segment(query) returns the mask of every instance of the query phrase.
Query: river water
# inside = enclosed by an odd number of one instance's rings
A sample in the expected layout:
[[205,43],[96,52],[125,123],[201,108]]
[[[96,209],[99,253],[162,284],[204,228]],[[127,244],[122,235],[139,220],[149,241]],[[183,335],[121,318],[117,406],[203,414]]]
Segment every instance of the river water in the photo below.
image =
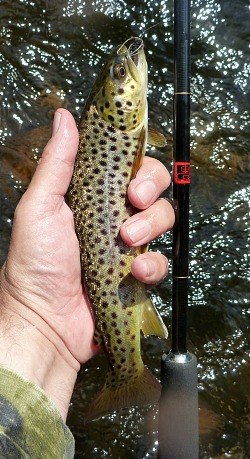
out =
[[[192,145],[191,153],[192,165],[190,259],[189,350],[197,355],[198,361],[200,419],[200,459],[232,458],[250,459],[250,368],[249,361],[250,289],[249,246],[250,224],[249,97],[249,76],[250,68],[248,50],[249,9],[247,0],[198,0],[193,2],[191,14],[192,52]],[[149,151],[171,168],[173,85],[173,2],[156,0],[141,1],[121,0],[114,1],[48,0],[15,0],[11,2],[0,0],[0,199],[1,209],[0,234],[0,262],[4,261],[8,247],[14,208],[28,185],[37,161],[50,135],[50,128],[55,109],[62,106],[70,110],[77,120],[101,63],[114,46],[156,24],[145,36],[145,47],[149,69],[149,121],[152,126],[161,129],[167,135],[168,143],[166,149]],[[76,458],[140,459],[156,457],[157,443],[157,406],[140,410],[133,408],[84,426],[83,415],[89,400],[95,393],[105,370],[105,357],[101,355],[88,362],[81,370],[72,400],[68,422],[76,438]],[[143,359],[156,375],[160,375],[160,358],[163,351],[168,351],[170,345],[154,337],[143,340]],[[152,290],[152,296],[168,327],[171,328],[171,275],[164,282]],[[163,251],[171,258],[171,236],[167,235],[155,240],[150,248]],[[171,189],[165,195],[171,198]]]

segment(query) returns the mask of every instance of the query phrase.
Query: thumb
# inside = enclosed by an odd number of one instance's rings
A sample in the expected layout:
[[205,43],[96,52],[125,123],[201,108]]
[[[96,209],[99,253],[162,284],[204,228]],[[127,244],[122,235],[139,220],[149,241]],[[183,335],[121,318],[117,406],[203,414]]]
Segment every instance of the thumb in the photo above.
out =
[[52,196],[63,197],[67,191],[73,172],[75,158],[77,152],[79,136],[75,121],[71,113],[61,108],[55,112],[53,124],[52,135],[44,150],[26,194],[26,198],[33,196],[31,200],[45,203],[49,201]]

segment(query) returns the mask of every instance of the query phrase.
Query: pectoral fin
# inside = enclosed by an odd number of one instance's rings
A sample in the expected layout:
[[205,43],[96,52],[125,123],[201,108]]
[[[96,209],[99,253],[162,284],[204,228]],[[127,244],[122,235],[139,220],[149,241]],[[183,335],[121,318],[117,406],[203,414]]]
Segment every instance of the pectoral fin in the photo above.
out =
[[134,160],[132,171],[132,177],[133,179],[136,175],[142,163],[146,148],[146,138],[144,126],[141,130],[140,136],[139,139],[139,143],[137,152],[136,156]]
[[152,127],[148,127],[148,144],[153,145],[151,146],[163,147],[167,144],[165,136],[153,128]]

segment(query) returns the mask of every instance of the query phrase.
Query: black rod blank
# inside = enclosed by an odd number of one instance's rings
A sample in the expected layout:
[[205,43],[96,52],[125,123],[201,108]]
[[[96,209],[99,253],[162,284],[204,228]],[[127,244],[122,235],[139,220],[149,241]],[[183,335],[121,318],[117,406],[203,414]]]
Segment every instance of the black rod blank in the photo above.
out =
[[173,202],[175,213],[175,224],[173,230],[173,264],[172,309],[172,349],[170,353],[162,356],[161,374],[162,390],[159,414],[159,434],[158,459],[198,459],[199,452],[198,443],[198,402],[197,379],[197,361],[195,356],[187,351],[187,319],[188,297],[188,280],[189,272],[188,268],[189,250],[189,196],[190,174],[190,0],[174,0],[174,72],[175,76],[174,87],[174,138],[173,161]]
[[187,317],[188,295],[188,269],[189,247],[189,195],[190,173],[190,9],[189,0],[174,0],[174,16],[175,20],[174,31],[174,136],[173,163],[173,202],[175,213],[175,224],[173,230],[173,286],[172,309],[173,313],[172,336],[172,352],[183,354],[187,352]]

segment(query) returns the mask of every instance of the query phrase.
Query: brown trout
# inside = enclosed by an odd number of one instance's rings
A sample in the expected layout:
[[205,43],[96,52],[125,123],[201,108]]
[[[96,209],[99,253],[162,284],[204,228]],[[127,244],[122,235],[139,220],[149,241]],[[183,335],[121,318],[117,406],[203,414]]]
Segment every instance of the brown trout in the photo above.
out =
[[87,101],[79,126],[80,141],[73,175],[67,196],[67,201],[74,214],[75,227],[80,247],[83,281],[95,319],[95,341],[103,346],[108,360],[108,369],[105,382],[91,405],[87,417],[89,421],[124,407],[149,404],[158,401],[160,394],[160,384],[144,365],[140,353],[140,329],[145,335],[154,334],[166,338],[168,333],[164,324],[147,295],[145,285],[134,278],[131,273],[131,263],[136,256],[144,251],[146,247],[136,248],[128,247],[121,238],[119,232],[122,223],[136,211],[127,200],[127,189],[130,181],[136,174],[140,166],[145,152],[148,131],[147,122],[147,64],[143,48],[143,41],[139,38],[131,38],[112,53],[97,80]]

